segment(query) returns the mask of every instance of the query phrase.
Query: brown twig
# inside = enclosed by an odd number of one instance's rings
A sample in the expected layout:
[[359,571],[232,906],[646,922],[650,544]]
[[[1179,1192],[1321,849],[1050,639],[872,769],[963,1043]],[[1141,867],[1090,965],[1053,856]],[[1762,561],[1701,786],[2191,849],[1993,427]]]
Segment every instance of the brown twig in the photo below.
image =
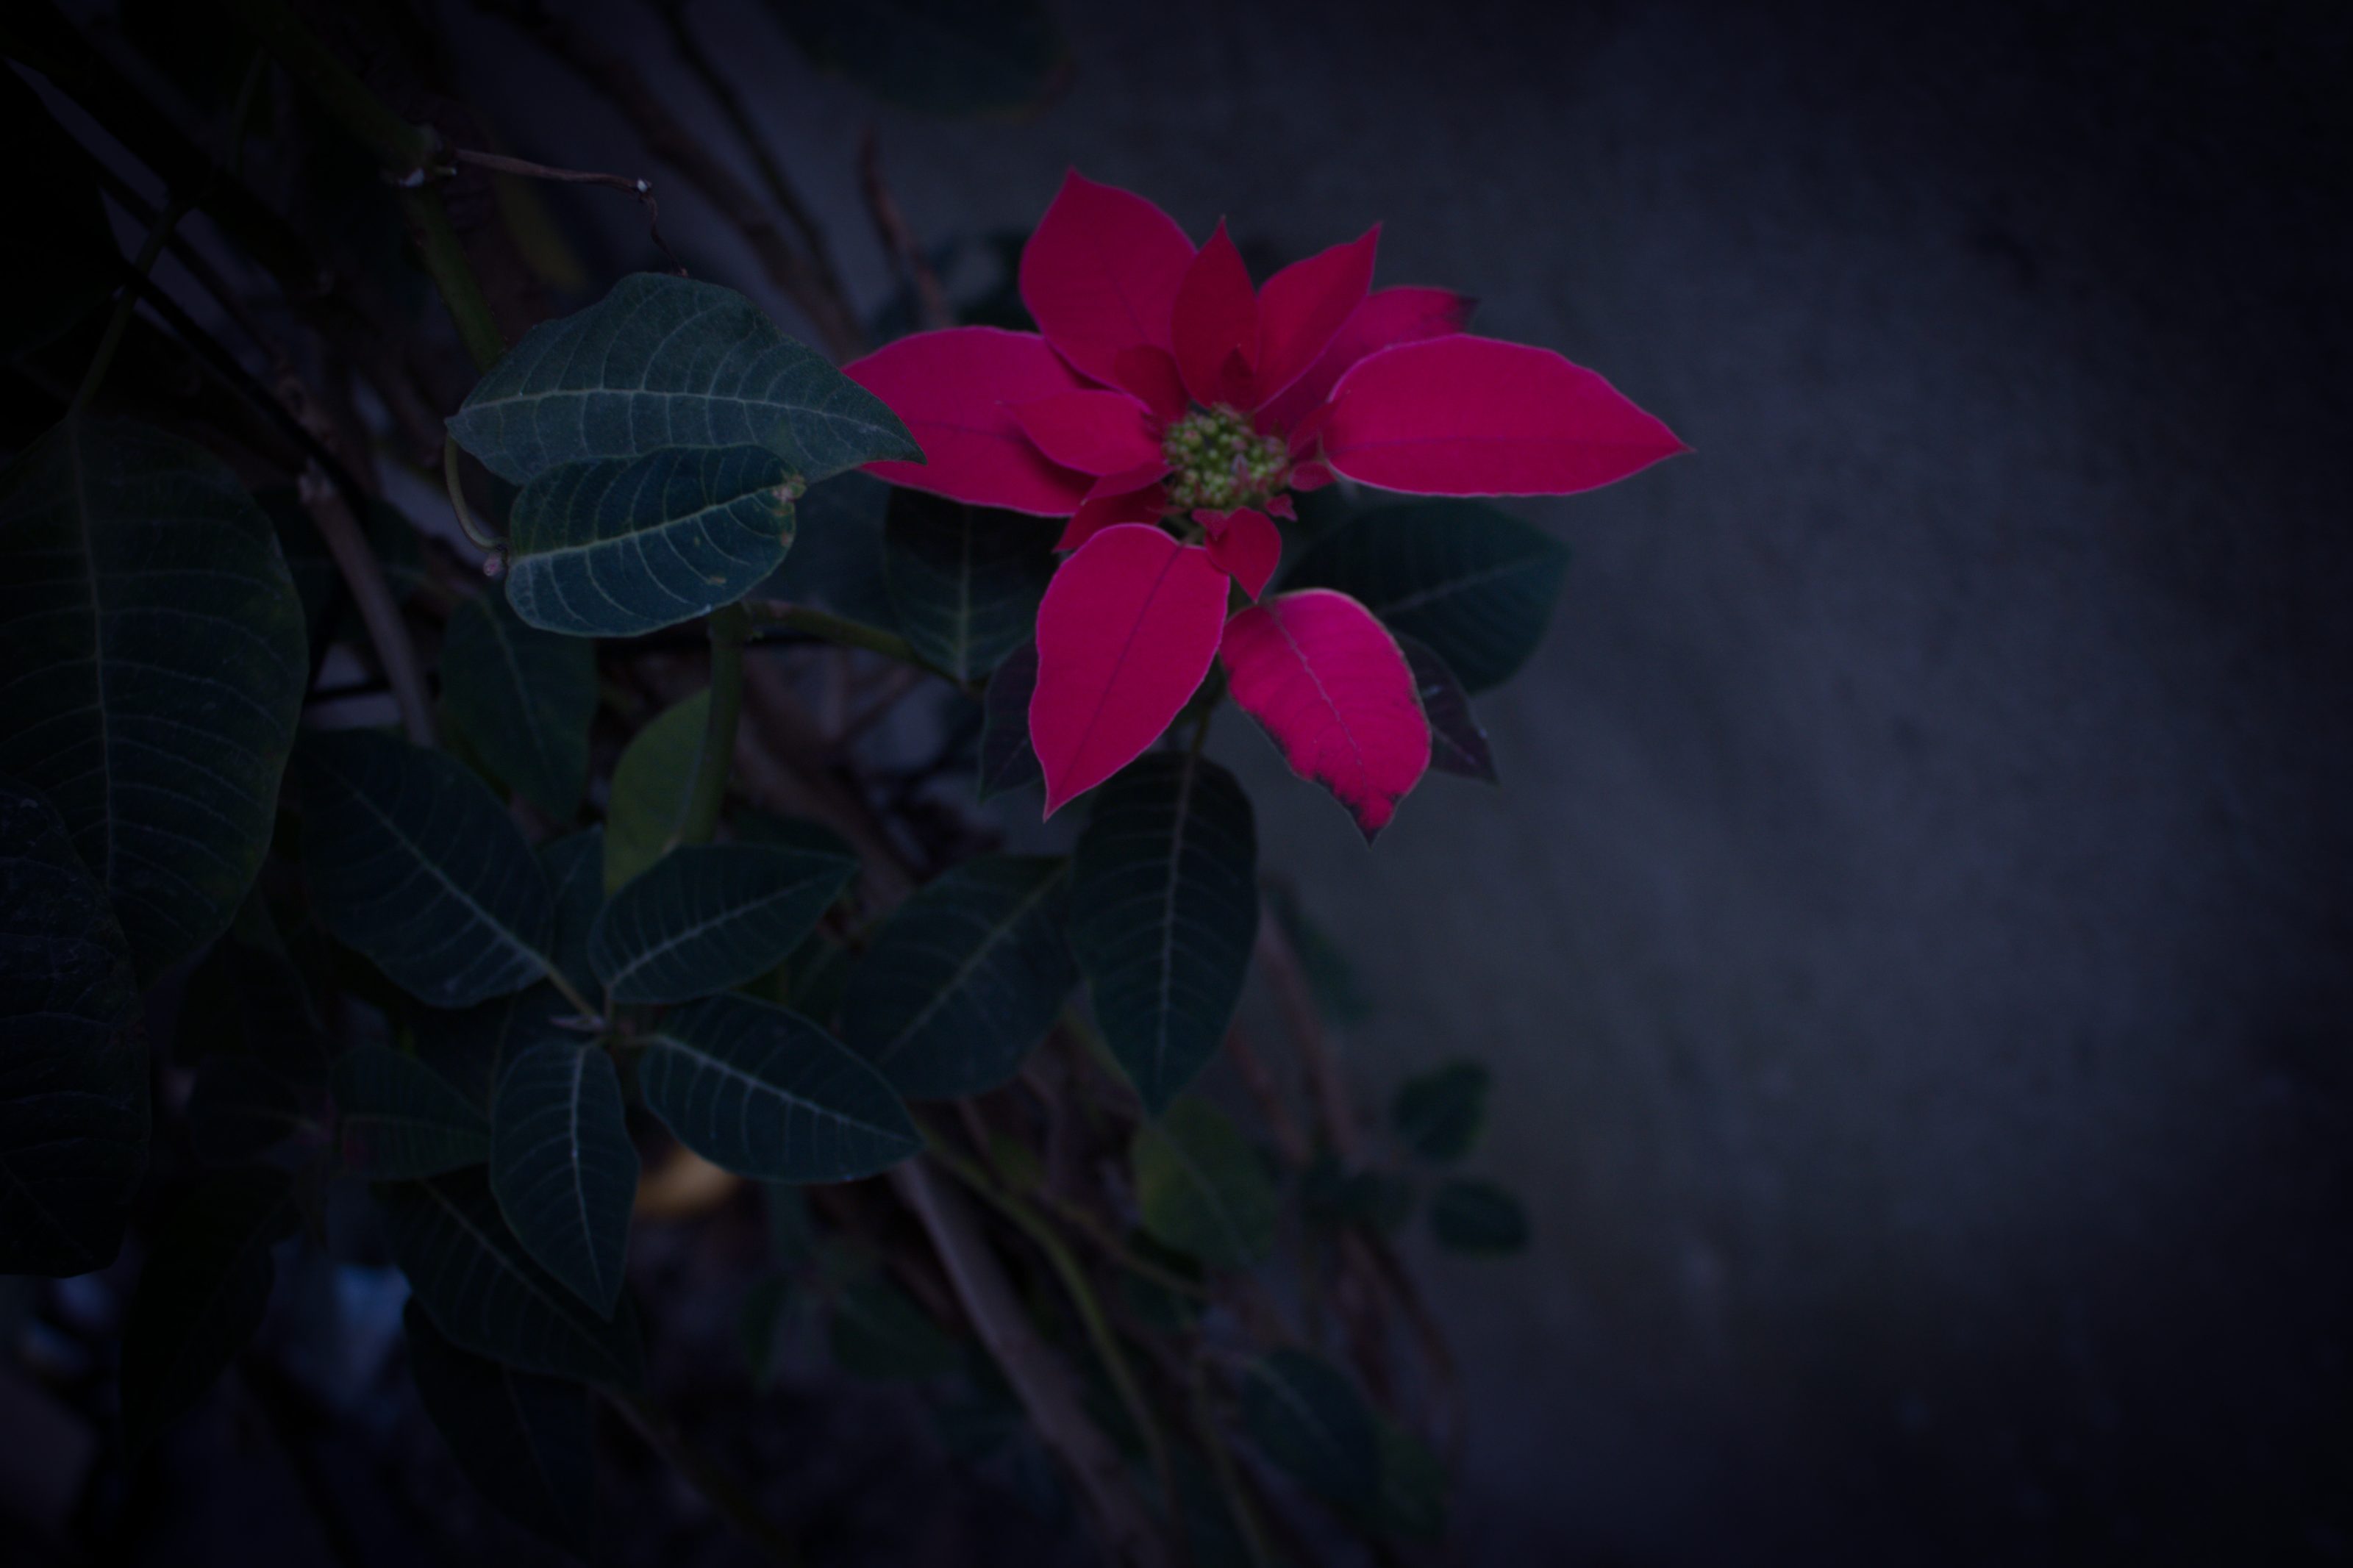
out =
[[862,347],[863,338],[853,310],[815,262],[796,247],[757,194],[670,111],[631,60],[539,0],[475,0],[479,8],[520,26],[575,75],[612,102],[653,153],[703,195],[750,245],[771,280],[795,302],[835,358],[850,358]]
[[861,141],[859,161],[861,189],[880,240],[914,293],[924,326],[941,330],[955,325],[955,313],[938,277],[897,205],[882,174],[878,130],[869,125]]
[[592,184],[632,194],[648,209],[649,236],[679,277],[688,276],[687,269],[659,232],[659,209],[649,181],[621,175],[555,167],[502,154],[470,149],[455,149],[451,155],[457,163],[480,167],[491,172],[563,184]]

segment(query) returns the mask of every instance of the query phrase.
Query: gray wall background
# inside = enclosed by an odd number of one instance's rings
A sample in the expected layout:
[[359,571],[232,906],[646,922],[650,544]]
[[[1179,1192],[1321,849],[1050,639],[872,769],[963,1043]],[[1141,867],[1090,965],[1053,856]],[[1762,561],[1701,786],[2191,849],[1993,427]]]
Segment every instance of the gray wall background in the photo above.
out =
[[[1483,1562],[2341,1560],[2347,1555],[2347,1022],[2353,1017],[2348,434],[2343,14],[1891,6],[1069,5],[1080,74],[1068,99],[1030,124],[970,127],[886,112],[809,71],[749,5],[691,7],[824,212],[867,303],[888,291],[850,170],[857,129],[877,121],[901,205],[929,237],[1034,222],[1068,163],[1154,196],[1199,236],[1220,216],[1287,258],[1385,222],[1380,281],[1446,283],[1480,297],[1479,329],[1565,350],[1664,416],[1698,453],[1606,493],[1525,508],[1577,551],[1552,636],[1528,672],[1483,704],[1507,789],[1431,780],[1375,852],[1237,721],[1219,746],[1254,784],[1267,852],[1356,956],[1381,1011],[1349,1044],[1368,1106],[1413,1068],[1465,1050],[1491,1059],[1501,1081],[1485,1163],[1530,1198],[1540,1239],[1518,1265],[1430,1264],[1468,1359],[1480,1422],[1462,1506]],[[649,169],[621,125],[601,145],[542,145],[528,106],[581,100],[511,33],[453,8],[481,102],[522,151],[580,166]],[[673,237],[758,293],[750,258],[674,179],[661,193]],[[644,8],[591,7],[719,138]],[[638,217],[618,200],[596,213],[616,266],[640,262]]]

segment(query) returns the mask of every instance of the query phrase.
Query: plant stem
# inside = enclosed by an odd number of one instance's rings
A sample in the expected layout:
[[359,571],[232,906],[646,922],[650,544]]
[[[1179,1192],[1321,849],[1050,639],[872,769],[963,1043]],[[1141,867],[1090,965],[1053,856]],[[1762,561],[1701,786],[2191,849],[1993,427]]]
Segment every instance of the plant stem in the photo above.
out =
[[752,628],[750,616],[741,605],[727,605],[712,613],[707,621],[711,649],[710,707],[689,805],[680,836],[681,844],[708,843],[715,831],[730,775],[741,711],[744,680],[744,647]]
[[687,1440],[651,1403],[641,1396],[606,1390],[607,1399],[637,1433],[730,1521],[748,1541],[778,1563],[790,1565],[799,1562],[799,1554],[791,1540],[760,1510],[757,1505],[717,1463]]
[[952,679],[923,662],[905,637],[886,629],[807,606],[775,601],[746,600],[742,607],[765,626],[808,636],[841,646],[872,652]]
[[437,744],[431,704],[412,639],[371,545],[344,496],[314,459],[297,479],[297,497],[314,523],[349,591],[385,675],[409,741],[427,748]]
[[481,527],[472,514],[464,496],[459,462],[459,449],[454,437],[445,432],[443,441],[443,464],[445,485],[457,521],[468,540],[497,559],[503,556],[503,542]]
[[98,347],[69,406],[69,417],[79,416],[89,405],[105,376],[133,313],[143,283],[175,226],[193,204],[188,198],[177,197],[171,201],[153,226],[122,286]]
[[503,356],[507,345],[437,191],[426,186],[402,191],[402,205],[424,264],[455,324],[463,345],[479,371],[487,371]]
[[1206,1361],[1196,1361],[1191,1374],[1191,1404],[1197,1435],[1208,1458],[1212,1472],[1254,1568],[1270,1568],[1272,1559],[1259,1521],[1241,1482],[1211,1405]]

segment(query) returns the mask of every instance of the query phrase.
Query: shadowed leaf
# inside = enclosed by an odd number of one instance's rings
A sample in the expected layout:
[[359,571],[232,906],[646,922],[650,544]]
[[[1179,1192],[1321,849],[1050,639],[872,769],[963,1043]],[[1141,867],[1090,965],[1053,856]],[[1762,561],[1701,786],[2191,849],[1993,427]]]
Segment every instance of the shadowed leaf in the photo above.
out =
[[541,844],[536,853],[550,885],[555,909],[553,948],[548,955],[562,973],[585,997],[596,990],[595,973],[588,957],[588,939],[605,902],[603,878],[605,852],[603,826],[598,826]]
[[264,1063],[245,1056],[213,1056],[201,1064],[185,1110],[190,1144],[199,1161],[211,1165],[237,1165],[259,1162],[290,1139],[308,1133],[324,1133],[311,1116],[300,1087]]
[[513,1235],[540,1264],[600,1313],[610,1316],[620,1294],[629,1221],[639,1173],[638,1158],[629,1137],[618,1077],[608,1055],[581,1040],[536,1045],[513,1059],[504,1073],[496,1100],[491,1174],[494,1194]]
[[901,629],[922,658],[962,682],[978,681],[1032,634],[1039,604],[1057,566],[1051,548],[1058,527],[1052,521],[970,505],[900,488],[892,494],[885,533],[887,583]]
[[1263,1260],[1272,1251],[1280,1195],[1263,1158],[1229,1117],[1203,1099],[1188,1096],[1175,1100],[1157,1122],[1138,1126],[1130,1152],[1142,1225],[1152,1238],[1211,1268],[1239,1270]]
[[608,897],[655,863],[682,830],[709,710],[707,689],[681,701],[644,726],[627,746],[614,769],[604,837],[603,888]]
[[419,1058],[381,1046],[361,1045],[346,1052],[333,1065],[332,1084],[339,1114],[338,1133],[342,1163],[351,1173],[380,1180],[414,1180],[484,1163],[491,1154],[491,1125],[479,1105]]
[[596,1483],[588,1392],[578,1383],[531,1373],[464,1352],[446,1339],[413,1298],[403,1310],[411,1372],[421,1403],[469,1479],[496,1509],[524,1529],[583,1558],[591,1557],[596,1519]]
[[681,846],[614,893],[597,920],[589,942],[591,963],[616,1000],[627,1003],[684,1002],[741,984],[773,967],[806,938],[859,870],[855,859],[747,845]]
[[867,474],[852,471],[811,487],[797,504],[797,533],[787,558],[761,590],[765,595],[822,607],[850,619],[895,629],[895,610],[889,594],[884,567],[884,529],[892,487]]
[[978,752],[978,797],[981,801],[1042,781],[1042,772],[1029,735],[1029,711],[1037,679],[1038,657],[1035,640],[1027,640],[1006,656],[990,676],[983,699],[984,720]]
[[485,592],[463,601],[449,617],[442,655],[444,710],[494,775],[559,822],[570,821],[579,805],[588,770],[588,730],[598,702],[594,647],[588,642],[527,626],[500,594]]
[[1443,1247],[1454,1252],[1484,1256],[1508,1256],[1525,1250],[1530,1238],[1530,1226],[1525,1209],[1511,1193],[1489,1182],[1456,1179],[1441,1185],[1431,1199],[1429,1218],[1433,1237]]
[[1345,1510],[1365,1510],[1378,1507],[1382,1473],[1378,1430],[1373,1414],[1349,1376],[1314,1353],[1283,1348],[1251,1364],[1242,1382],[1241,1405],[1245,1427],[1259,1447],[1311,1492]]
[[249,1169],[218,1173],[174,1207],[160,1226],[126,1316],[122,1346],[122,1418],[126,1447],[135,1454],[165,1426],[194,1407],[259,1326],[276,1275],[269,1250],[297,1227],[288,1176],[274,1171]]
[[1430,766],[1433,769],[1493,784],[1499,784],[1489,740],[1478,721],[1460,680],[1433,650],[1419,641],[1400,635],[1395,639],[1408,660],[1428,721],[1431,738]]
[[1398,1089],[1390,1109],[1391,1126],[1401,1142],[1420,1157],[1441,1164],[1460,1160],[1472,1150],[1482,1128],[1491,1075],[1482,1064],[1459,1060],[1408,1080]]

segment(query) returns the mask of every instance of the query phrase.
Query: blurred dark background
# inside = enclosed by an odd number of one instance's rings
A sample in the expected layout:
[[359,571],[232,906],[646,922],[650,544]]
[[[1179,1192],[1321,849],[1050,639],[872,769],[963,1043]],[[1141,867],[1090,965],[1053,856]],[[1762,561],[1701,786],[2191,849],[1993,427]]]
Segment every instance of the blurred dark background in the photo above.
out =
[[[875,124],[900,207],[929,239],[1031,224],[1069,164],[1157,199],[1198,237],[1223,214],[1262,256],[1286,260],[1384,222],[1379,282],[1444,283],[1480,298],[1478,330],[1563,349],[1668,420],[1697,453],[1598,496],[1523,506],[1577,552],[1550,639],[1526,674],[1482,703],[1506,788],[1434,778],[1369,854],[1339,813],[1232,721],[1218,747],[1253,784],[1269,858],[1353,955],[1377,1011],[1346,1042],[1367,1105],[1411,1070],[1469,1051],[1498,1070],[1487,1166],[1529,1198],[1538,1246],[1516,1264],[1423,1260],[1468,1361],[1475,1433],[1457,1512],[1471,1561],[1612,1564],[2343,1562],[2353,1555],[2348,1048],[2353,1026],[2353,426],[2348,412],[2352,29],[2345,6],[1261,4],[1064,5],[1077,74],[1060,103],[1019,125],[926,121],[817,76],[751,3],[694,0],[689,10],[827,221],[862,306],[892,288],[856,184],[857,136]],[[726,225],[504,24],[444,4],[466,90],[518,153],[564,164],[655,174],[666,233],[699,272],[744,287],[794,325]],[[646,5],[586,0],[570,8],[633,54],[690,123],[727,142]],[[599,277],[652,260],[635,207],[596,192],[556,197]],[[907,1419],[854,1411],[795,1438],[830,1464]]]

